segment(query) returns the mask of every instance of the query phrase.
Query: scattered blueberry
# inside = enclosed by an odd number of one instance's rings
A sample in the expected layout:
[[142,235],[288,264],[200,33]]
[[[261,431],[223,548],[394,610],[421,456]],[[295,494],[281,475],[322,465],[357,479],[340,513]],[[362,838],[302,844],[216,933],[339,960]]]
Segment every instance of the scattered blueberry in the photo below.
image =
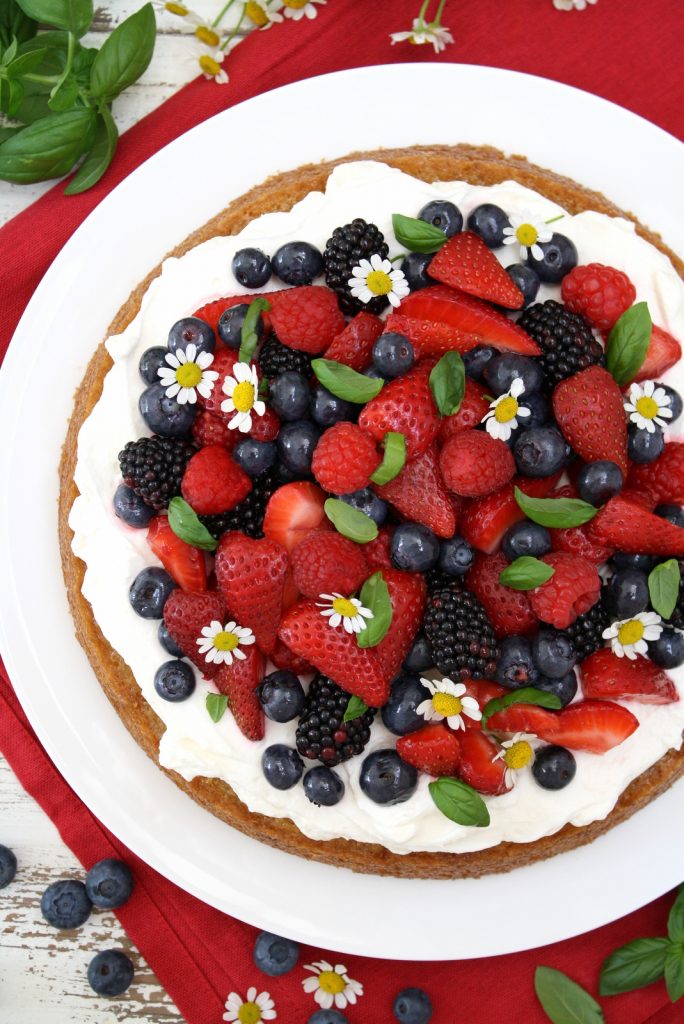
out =
[[536,664],[541,674],[552,679],[560,679],[573,669],[577,661],[577,655],[571,639],[566,633],[549,628],[541,628],[532,640],[532,653]]
[[403,668],[409,672],[418,672],[426,670],[434,666],[431,651],[427,639],[423,633],[419,633],[415,638],[412,646],[403,663]]
[[311,395],[309,385],[305,377],[297,371],[289,370],[280,374],[271,381],[269,387],[269,404],[278,415],[282,421],[291,422],[304,419],[308,414]]
[[550,790],[558,790],[563,788],[573,780],[576,772],[576,762],[572,753],[566,748],[556,745],[551,745],[537,749],[532,767],[532,774],[539,785],[543,788]]
[[310,405],[310,413],[313,420],[320,426],[325,428],[342,421],[352,421],[356,419],[359,409],[358,404],[347,401],[334,395],[321,384],[316,382],[311,390]]
[[13,851],[0,843],[0,890],[9,885],[15,877],[17,869],[17,858]]
[[508,528],[502,540],[502,550],[506,558],[510,561],[523,556],[540,557],[551,550],[551,536],[547,528],[527,520],[523,520]]
[[619,467],[614,462],[607,460],[601,460],[584,465],[577,475],[576,484],[580,498],[587,503],[597,506],[603,505],[612,497],[618,494],[622,488],[623,482],[623,474]]
[[662,429],[657,428],[652,432],[640,429],[634,424],[628,424],[628,456],[634,463],[645,464],[652,462],[662,453],[665,443]]
[[398,993],[394,1001],[393,1008],[394,1015],[399,1024],[428,1024],[433,1015],[433,1007],[430,999],[426,992],[418,988],[406,988]]
[[361,764],[360,785],[362,790],[369,799],[380,805],[395,805],[408,800],[414,793],[417,783],[417,772],[415,768],[403,761],[394,749],[389,748],[375,751],[367,756]]
[[179,404],[176,399],[167,397],[165,393],[165,387],[159,383],[151,385],[141,393],[138,404],[140,413],[147,426],[152,432],[165,437],[183,437],[189,433],[197,412],[197,405],[189,403]]
[[684,527],[684,510],[681,506],[672,504],[661,504],[656,507],[654,511],[657,516],[665,519],[675,525],[680,527]]
[[402,262],[400,268],[404,274],[408,285],[411,291],[416,291],[434,283],[428,274],[428,269],[432,259],[433,253],[424,254],[420,253],[408,253]]
[[540,280],[538,274],[530,267],[521,263],[517,263],[507,266],[506,271],[522,293],[524,298],[523,308],[535,301],[540,285]]
[[283,744],[275,744],[268,747],[262,755],[262,770],[267,781],[275,788],[282,791],[289,789],[298,783],[302,775],[304,766],[302,760],[296,750]]
[[389,509],[387,502],[382,499],[369,488],[362,489],[339,496],[341,500],[353,507],[363,512],[371,518],[379,527],[383,524],[387,516]]
[[[246,315],[250,307],[250,303],[241,303],[225,309],[219,319],[217,327],[218,335],[225,345],[234,350],[239,351],[242,340],[242,329]],[[263,339],[264,331],[263,316],[258,315],[255,325],[255,329],[259,343]]]
[[656,388],[662,388],[666,393],[670,400],[670,408],[672,412],[672,416],[668,421],[668,425],[673,423],[681,415],[683,407],[682,399],[680,395],[676,390],[669,386],[661,383],[656,383]]
[[165,700],[173,703],[185,701],[191,696],[195,689],[196,681],[194,672],[190,665],[180,659],[175,659],[163,663],[157,670],[154,677],[154,687],[157,694]]
[[321,765],[313,768],[306,772],[303,779],[304,792],[308,800],[316,806],[334,806],[343,798],[345,789],[344,783],[336,772],[328,767]]
[[308,1018],[307,1024],[349,1024],[348,1018],[336,1009],[322,1009],[315,1012],[312,1016]]
[[168,353],[168,349],[160,346],[156,346],[145,350],[140,358],[139,365],[139,371],[140,375],[145,382],[150,385],[159,382],[159,377],[158,370],[164,365],[166,365],[166,357]]
[[436,565],[440,554],[440,541],[431,530],[422,524],[412,523],[401,523],[395,530],[392,536],[390,550],[390,557],[393,564],[396,568],[413,572],[424,572]]
[[277,670],[266,675],[257,690],[258,697],[265,714],[270,719],[276,722],[282,723],[291,721],[299,715],[304,705],[305,697],[302,685],[297,675],[287,670]]
[[479,235],[488,247],[494,249],[502,246],[504,241],[503,229],[510,226],[510,222],[505,212],[499,206],[485,203],[475,208],[468,217],[467,222],[468,229]]
[[277,250],[272,259],[272,270],[284,283],[296,286],[308,285],[323,272],[323,260],[320,251],[311,244],[301,241],[295,241],[284,244]]
[[484,372],[486,384],[495,396],[501,395],[509,391],[514,379],[518,378],[522,379],[525,390],[521,402],[527,394],[539,391],[543,384],[544,377],[540,362],[535,358],[509,353],[503,353],[496,356],[489,361]]
[[684,634],[671,626],[665,625],[658,640],[648,642],[648,653],[651,660],[660,667],[667,669],[679,667],[684,661]]
[[466,375],[477,382],[483,383],[484,379],[485,371],[490,361],[499,354],[497,349],[489,346],[477,346],[462,355]]
[[160,644],[164,650],[175,658],[182,658],[185,654],[175,642],[171,636],[163,619],[159,622],[158,635],[158,639]]
[[617,620],[629,619],[646,610],[649,603],[649,591],[647,574],[639,570],[631,568],[617,570],[604,587],[602,601],[612,617]]
[[375,341],[372,351],[373,365],[386,377],[392,379],[407,373],[414,366],[414,350],[412,344],[405,335],[395,332],[385,332]]
[[42,915],[49,924],[60,929],[71,929],[79,927],[89,918],[92,908],[92,904],[87,894],[86,887],[83,882],[71,879],[57,881],[48,886],[42,895],[40,905]]
[[534,269],[542,282],[551,283],[558,283],[577,265],[578,259],[577,249],[572,241],[564,235],[554,232],[549,242],[536,242],[542,252],[542,258],[537,260],[530,249],[528,253],[527,264]]
[[299,945],[296,941],[267,932],[263,930],[255,940],[253,955],[255,965],[264,973],[271,977],[278,977],[288,973],[293,970],[299,960]]
[[[393,733],[400,736],[413,732],[424,726],[425,720],[422,715],[417,715],[416,707],[426,699],[427,691],[417,676],[407,672],[398,676],[393,682],[387,703],[382,707],[381,714],[384,725]],[[433,662],[430,656],[430,667]]]
[[159,567],[146,567],[136,576],[129,590],[129,600],[135,612],[143,618],[150,619],[161,619],[163,615],[163,608],[170,594],[176,587],[176,583],[166,571]]
[[554,695],[558,697],[563,708],[572,701],[577,693],[578,685],[576,673],[572,670],[565,675],[559,678],[551,678],[544,676],[539,676],[534,685],[538,689]]
[[216,346],[216,339],[213,329],[204,321],[196,317],[187,317],[176,322],[171,328],[169,332],[167,344],[168,349],[175,354],[179,349],[184,350],[191,344],[195,344],[197,355],[201,352],[213,352]]
[[244,287],[254,289],[262,287],[270,279],[272,272],[270,260],[262,251],[256,248],[249,247],[236,251],[232,261],[232,271],[238,282]]
[[273,470],[273,479],[278,487],[291,482],[297,479],[297,474],[288,467],[284,465],[281,461],[278,461]]
[[500,646],[500,653],[496,669],[495,678],[498,683],[510,689],[517,689],[535,685],[539,672],[534,660],[530,643],[527,637],[521,636],[512,636],[502,639]]
[[565,466],[570,454],[571,449],[556,426],[541,426],[518,431],[514,447],[514,456],[519,473],[526,476],[538,478],[552,475]]
[[238,442],[233,451],[233,460],[251,477],[255,477],[269,469],[274,465],[278,455],[277,443],[261,441],[248,437]]
[[287,468],[299,475],[306,475],[310,473],[313,455],[320,436],[320,429],[311,421],[302,420],[283,424],[278,435],[277,442],[280,458]]
[[469,543],[463,538],[459,536],[440,541],[439,567],[446,573],[453,576],[461,576],[467,572],[474,560],[474,553]]
[[418,219],[422,220],[441,230],[449,238],[461,231],[463,226],[463,215],[456,205],[449,201],[434,200],[426,204],[419,212]]
[[88,981],[92,989],[99,995],[112,996],[119,996],[128,989],[133,979],[134,969],[132,962],[122,951],[113,949],[99,952],[90,962],[87,972]]
[[140,496],[138,496],[132,488],[122,482],[116,489],[113,500],[114,513],[124,522],[134,528],[143,528],[148,526],[155,513],[154,509],[147,505]]
[[520,404],[530,410],[530,415],[522,420],[525,429],[542,426],[548,422],[551,416],[551,412],[548,399],[539,392],[524,393],[520,399]]
[[112,909],[120,907],[127,901],[133,890],[133,877],[129,868],[123,861],[111,858],[107,858],[98,862],[88,871],[85,882],[87,894],[93,905],[101,909]]
[[648,573],[655,565],[657,560],[654,556],[646,554],[635,554],[620,552],[615,552],[611,559],[614,566],[618,569],[632,568]]

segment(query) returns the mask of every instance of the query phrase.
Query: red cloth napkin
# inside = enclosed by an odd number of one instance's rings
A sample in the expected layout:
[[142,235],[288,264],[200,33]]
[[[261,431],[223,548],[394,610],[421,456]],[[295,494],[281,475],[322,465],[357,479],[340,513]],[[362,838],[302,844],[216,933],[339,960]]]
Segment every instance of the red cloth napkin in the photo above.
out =
[[[303,948],[299,967],[282,979],[268,979],[254,967],[251,955],[256,930],[210,908],[171,884],[129,851],[91,815],[55,769],[29,726],[0,663],[0,747],[23,785],[55,822],[64,840],[86,867],[104,856],[123,857],[132,867],[137,881],[133,898],[118,912],[123,926],[148,960],[190,1024],[220,1023],[227,994],[234,990],[244,997],[249,986],[271,992],[281,1022],[304,1024],[317,1005],[302,989],[303,965],[321,957],[346,964],[350,976],[363,984],[366,992],[357,1005],[346,1010],[351,1024],[390,1021],[393,996],[404,985],[419,985],[429,992],[436,1008],[431,1024],[546,1021],[533,993],[533,970],[539,963],[560,968],[596,994],[600,963],[611,950],[635,937],[664,934],[672,894],[619,921],[581,937],[535,951],[484,960],[422,964],[380,961]],[[97,187],[79,197],[65,198],[59,185],[0,230],[0,359],[31,294],[62,245],[100,199],[150,155],[184,131],[227,106],[290,81],[347,67],[435,58],[431,47],[390,46],[388,32],[408,29],[419,5],[417,0],[396,0],[390,5],[340,0],[319,8],[316,20],[281,25],[250,37],[229,57],[230,85],[222,87],[200,80],[191,83],[123,136],[114,164]],[[444,20],[457,40],[437,60],[492,65],[526,71],[579,86],[629,107],[680,137],[684,136],[684,100],[679,64],[668,57],[681,28],[681,0],[624,1],[604,0],[582,12],[557,12],[549,0],[484,0],[468,5],[451,2]],[[661,983],[640,991],[604,1001],[607,1024],[676,1024],[684,1010],[671,1006]],[[483,908],[493,928],[516,928],[503,907]],[[539,128],[563,133],[562,123]],[[521,117],[534,119],[534,111],[523,111]]]

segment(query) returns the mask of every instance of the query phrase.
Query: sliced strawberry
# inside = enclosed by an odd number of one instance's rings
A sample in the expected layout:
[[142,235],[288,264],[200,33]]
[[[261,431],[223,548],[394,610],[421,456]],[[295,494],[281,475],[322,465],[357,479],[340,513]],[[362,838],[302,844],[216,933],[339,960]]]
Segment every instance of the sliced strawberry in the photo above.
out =
[[538,620],[531,607],[527,592],[514,590],[501,584],[499,578],[502,571],[509,565],[503,553],[487,555],[478,552],[471,568],[466,576],[466,584],[484,606],[492,626],[498,637],[529,633],[538,626]]
[[218,584],[227,606],[239,625],[252,629],[259,647],[267,655],[274,647],[281,615],[285,578],[288,567],[288,555],[284,548],[273,540],[265,539],[256,540],[236,531],[228,531],[222,535],[216,554],[215,570]]
[[492,553],[497,550],[506,531],[517,522],[526,517],[515,500],[514,491],[515,485],[526,494],[533,497],[546,497],[560,477],[558,473],[551,477],[536,479],[519,477],[493,493],[472,500],[464,506],[460,521],[460,530],[463,537],[474,547],[486,553]]
[[166,515],[158,515],[152,520],[148,528],[147,539],[149,546],[166,570],[184,591],[204,591],[207,587],[205,560],[203,552],[180,539],[171,528]]
[[421,455],[406,463],[400,473],[388,484],[374,487],[377,493],[403,515],[426,526],[440,537],[449,538],[453,536],[456,528],[456,516],[439,469],[437,451],[433,445]]
[[638,505],[619,495],[610,499],[589,523],[589,536],[597,542],[627,553],[638,553],[684,557],[684,529],[671,523]]
[[425,725],[417,731],[399,738],[396,745],[397,752],[403,760],[418,770],[435,777],[455,775],[458,770],[460,761],[460,746],[458,737],[442,722]]
[[373,345],[383,331],[383,322],[377,317],[365,311],[360,311],[335,338],[325,352],[325,358],[339,362],[360,372],[370,365]]
[[602,700],[586,700],[579,703],[570,705],[558,714],[558,726],[552,736],[553,742],[574,750],[581,750],[602,754],[623,742],[639,727],[638,719],[626,708],[618,704]]
[[[278,292],[266,293],[251,293],[215,300],[198,309],[193,315],[209,324],[218,336],[218,322],[222,313],[226,310],[240,304],[249,304],[256,298],[266,298],[272,305]],[[262,314],[265,330],[270,331],[269,312],[265,310]]]
[[303,480],[281,486],[269,499],[266,509],[263,526],[265,536],[283,546],[290,553],[304,537],[314,529],[327,529],[332,527],[324,513],[325,494],[317,485]]
[[555,388],[552,400],[554,415],[565,438],[585,462],[608,460],[617,464],[625,476],[628,468],[627,449],[627,425],[622,394],[619,387],[611,375],[602,367],[593,365],[562,381]]
[[465,332],[447,323],[420,318],[416,316],[410,317],[401,313],[390,313],[385,323],[385,330],[396,332],[408,337],[412,344],[417,357],[431,355],[440,356],[449,351],[467,352],[481,344],[482,340],[479,335]]
[[649,704],[665,704],[678,701],[679,697],[675,684],[665,671],[657,666],[646,657],[638,657],[634,660],[625,657],[619,658],[607,647],[595,652],[581,663],[581,672],[582,690],[585,697],[593,699],[631,700]]
[[484,387],[466,376],[464,397],[459,411],[442,419],[438,440],[442,445],[456,434],[479,424],[488,411],[490,403]]
[[664,373],[678,362],[683,354],[680,342],[662,328],[655,326],[652,327],[651,337],[645,360],[633,380],[637,381],[658,379]]
[[186,657],[196,665],[204,675],[210,678],[214,676],[218,670],[218,666],[206,660],[204,655],[199,654],[197,639],[202,636],[202,629],[215,621],[226,622],[226,608],[221,595],[215,591],[207,591],[195,593],[173,590],[164,607],[164,621],[171,637],[181,649]]
[[237,725],[245,736],[252,741],[258,741],[264,737],[264,715],[256,691],[263,678],[264,672],[264,659],[259,650],[253,645],[245,648],[246,658],[242,660],[234,659],[231,665],[221,664],[214,680],[218,690],[229,698],[229,706]]
[[628,486],[640,492],[645,493],[652,499],[653,505],[661,503],[671,503],[684,505],[684,442],[673,441],[666,444],[660,456],[648,464],[631,466],[628,480]]
[[[504,695],[508,692],[507,689],[489,680],[464,679],[463,681],[466,688],[466,695],[473,697],[476,700],[481,711],[483,711],[488,702]],[[467,729],[476,729],[480,730],[482,728],[481,721],[464,715],[463,720]]]
[[403,433],[406,439],[407,458],[412,459],[426,451],[435,439],[440,427],[440,420],[429,384],[429,374],[435,363],[431,360],[424,360],[406,374],[387,383],[378,394],[365,405],[359,417],[358,425],[380,443],[389,431]]
[[461,760],[458,771],[459,778],[481,793],[495,795],[506,793],[506,764],[502,758],[497,758],[500,749],[494,741],[483,732],[476,729],[467,729],[459,738]]
[[521,291],[506,272],[493,253],[479,236],[470,231],[461,231],[450,238],[430,260],[429,275],[439,282],[466,293],[510,309],[520,309],[525,301]]
[[388,631],[383,639],[374,649],[386,678],[393,680],[411,647],[422,621],[426,602],[426,586],[423,574],[403,572],[392,568],[384,568],[381,573],[388,588],[392,610],[392,620]]
[[559,726],[560,714],[531,704],[518,703],[496,713],[489,718],[487,725],[491,732],[504,735],[513,735],[519,732],[533,734],[544,740],[555,742],[555,736]]

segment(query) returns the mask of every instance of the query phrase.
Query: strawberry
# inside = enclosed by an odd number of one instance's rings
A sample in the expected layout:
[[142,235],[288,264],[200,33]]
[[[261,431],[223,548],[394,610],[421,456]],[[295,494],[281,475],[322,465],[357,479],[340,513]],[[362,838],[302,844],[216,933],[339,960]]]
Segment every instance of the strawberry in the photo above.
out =
[[551,477],[537,479],[527,478],[517,478],[496,491],[468,502],[463,509],[460,522],[460,530],[463,537],[474,547],[486,553],[491,553],[497,550],[506,531],[517,522],[525,518],[524,514],[515,500],[514,487],[519,487],[524,493],[534,497],[546,497],[561,475],[557,473]]
[[280,638],[277,638],[274,648],[270,655],[270,658],[277,668],[290,671],[297,675],[302,675],[314,672],[314,667],[305,659],[299,656],[288,647],[284,643]]
[[584,660],[581,665],[582,690],[585,698],[597,699],[630,700],[650,704],[665,704],[679,701],[679,696],[676,687],[667,673],[645,657],[638,657],[634,660],[624,657],[620,658],[615,655],[610,648],[606,647],[597,651]]
[[465,393],[460,409],[455,413],[442,419],[438,440],[442,444],[455,435],[478,425],[482,420],[489,408],[489,400],[485,397],[486,393],[485,388],[480,384],[466,377],[465,384]]
[[379,394],[366,404],[359,417],[358,425],[379,443],[389,431],[404,433],[406,440],[407,459],[411,459],[423,453],[433,442],[439,430],[440,420],[429,384],[429,374],[434,365],[432,361],[427,360],[418,364],[408,373],[385,384]]
[[554,575],[545,583],[529,592],[529,600],[531,608],[538,618],[560,629],[566,629],[581,614],[589,610],[597,601],[600,593],[601,581],[595,565],[585,559],[560,550],[543,556],[541,560],[554,569]]
[[363,548],[349,539],[333,531],[319,530],[310,533],[300,542],[291,554],[291,560],[294,582],[300,593],[309,598],[318,599],[323,594],[338,593],[347,596],[355,592],[370,574]]
[[604,700],[586,700],[569,706],[558,713],[558,726],[551,737],[542,736],[542,738],[551,738],[553,742],[574,750],[581,750],[602,754],[623,742],[639,727],[638,719],[624,706]]
[[229,511],[242,501],[252,489],[251,478],[240,468],[226,449],[218,444],[200,449],[188,462],[181,483],[181,492],[183,497],[199,515],[209,515]]
[[270,653],[275,643],[281,615],[284,583],[288,565],[288,555],[284,548],[274,541],[266,539],[254,540],[234,530],[222,534],[216,554],[215,569],[218,585],[230,612],[240,625],[252,629],[259,647],[266,654]]
[[663,329],[654,325],[652,328],[651,337],[645,360],[633,379],[639,381],[650,379],[657,379],[680,360],[682,354],[682,350],[680,342]]
[[538,626],[538,621],[531,608],[528,594],[523,591],[516,591],[500,583],[499,576],[509,564],[503,553],[488,555],[477,552],[473,565],[466,575],[466,584],[485,608],[495,633],[499,637],[528,633]]
[[281,292],[277,302],[271,311],[271,324],[281,343],[294,349],[313,354],[322,353],[345,328],[345,319],[338,306],[336,294],[323,286],[305,286],[286,289]]
[[181,590],[174,590],[166,601],[164,608],[164,621],[170,635],[174,641],[181,649],[186,657],[194,663],[206,677],[212,678],[218,670],[218,665],[206,661],[206,657],[200,654],[196,640],[202,636],[202,629],[214,621],[226,622],[226,611],[223,599],[217,591],[185,592]]
[[386,319],[385,330],[400,333],[410,339],[417,357],[431,355],[440,356],[449,351],[467,352],[481,344],[481,338],[475,334],[465,332],[447,323],[420,318],[418,316],[410,317],[401,313],[391,313]]
[[[464,679],[463,681],[466,688],[466,695],[473,697],[477,702],[481,712],[490,700],[495,699],[504,695],[508,692],[505,688],[489,680]],[[476,720],[464,715],[463,720],[467,729],[473,729],[482,730],[482,725],[480,720]]]
[[625,499],[621,494],[610,499],[598,512],[589,525],[589,536],[595,541],[627,553],[638,553],[679,557],[684,557],[684,529],[669,522],[631,501]]
[[379,496],[390,503],[395,509],[413,521],[421,523],[443,538],[453,537],[456,527],[456,516],[439,470],[437,450],[432,446],[421,455],[408,462],[397,476],[387,484],[374,487]]
[[440,453],[439,464],[444,482],[449,489],[459,495],[466,497],[478,497],[496,491],[504,486],[515,474],[515,462],[510,450],[504,442],[483,431],[470,430],[458,434],[447,441]]
[[412,293],[401,302],[401,313],[406,316],[445,324],[464,335],[478,338],[476,344],[490,345],[502,351],[512,351],[527,355],[540,355],[541,351],[535,341],[521,328],[503,314],[482,300],[451,289],[443,285],[435,285]]
[[[210,325],[216,334],[218,330],[218,322],[222,313],[226,310],[240,304],[249,304],[256,298],[266,298],[272,305],[278,293],[277,292],[265,293],[251,293],[215,300],[205,305],[192,314]],[[269,311],[264,311],[262,315],[266,331],[270,330]]]
[[456,775],[460,761],[460,746],[458,737],[442,722],[425,725],[413,733],[401,737],[397,740],[396,747],[397,752],[403,760],[418,770],[435,777]]
[[311,469],[316,480],[324,489],[335,494],[346,494],[367,487],[371,476],[379,466],[381,459],[373,439],[355,424],[345,421],[334,424],[322,433],[314,451]]
[[684,442],[673,441],[666,444],[664,450],[658,458],[647,464],[631,466],[627,483],[629,487],[645,493],[653,500],[653,504],[665,503],[684,504]]
[[239,431],[229,429],[227,419],[203,409],[199,409],[192,426],[192,438],[201,448],[213,445],[220,445],[232,451],[240,437]]
[[525,299],[521,291],[506,272],[496,257],[479,236],[468,230],[457,233],[446,241],[430,261],[429,275],[437,281],[468,294],[510,309],[520,309]]
[[596,263],[577,266],[564,277],[561,286],[561,294],[563,302],[568,309],[583,316],[594,327],[603,331],[610,331],[619,318],[636,300],[636,289],[626,274],[612,267]]
[[379,529],[377,538],[364,545],[364,551],[368,564],[371,569],[392,568],[392,562],[390,556],[390,549],[393,530],[389,526],[384,526]]
[[319,671],[335,680],[342,688],[359,697],[370,707],[382,707],[389,697],[389,682],[373,648],[359,648],[355,634],[349,634],[342,628],[332,628],[327,618],[321,615],[321,610],[314,601],[302,600],[287,611],[280,625],[279,636],[284,643],[296,653],[311,662]]
[[303,480],[281,486],[269,499],[264,517],[263,530],[266,537],[280,544],[290,553],[304,537],[314,529],[330,529],[331,525],[324,512],[325,494],[317,485]]
[[204,553],[180,539],[171,528],[166,515],[154,516],[148,527],[147,541],[151,549],[169,574],[184,591],[204,591],[208,588]]
[[495,795],[505,793],[507,788],[505,779],[506,765],[502,758],[495,759],[500,749],[496,743],[481,730],[467,729],[459,736],[460,754],[459,777],[465,782],[481,793]]
[[381,666],[387,678],[391,680],[395,677],[411,647],[422,621],[426,602],[426,586],[424,578],[421,573],[409,573],[386,567],[381,573],[388,588],[392,610],[392,619],[388,632],[382,640],[374,649]]
[[210,369],[218,373],[219,377],[215,381],[209,397],[205,398],[198,391],[197,400],[198,406],[215,415],[225,417],[221,409],[221,403],[226,400],[226,395],[223,391],[223,383],[227,377],[232,376],[234,365],[237,360],[238,352],[228,348],[224,347],[216,349]]
[[325,352],[325,358],[339,362],[360,372],[370,365],[372,349],[374,343],[383,331],[383,323],[379,318],[365,311],[360,311],[333,340]]
[[[248,432],[248,436],[256,440],[263,441],[272,441],[276,439],[280,429],[280,422],[279,418],[272,408],[267,405],[264,414],[260,416],[256,416],[252,417],[252,424]],[[238,431],[232,430],[232,434],[239,435]]]
[[245,648],[246,658],[242,660],[234,659],[231,665],[221,664],[214,680],[219,691],[228,697],[230,709],[241,732],[250,740],[257,741],[264,737],[264,716],[256,690],[264,676],[264,660],[260,651],[253,645]]
[[609,460],[617,464],[626,476],[628,466],[627,451],[627,426],[622,394],[619,387],[611,375],[599,365],[593,365],[562,381],[555,388],[552,400],[554,415],[565,438],[581,458],[587,462]]
[[[575,527],[549,529],[553,551],[564,551],[584,558],[597,566],[606,561],[613,553],[613,549],[598,543],[590,538],[588,524]],[[557,498],[564,497],[577,498],[575,487],[569,485],[565,485],[554,490],[552,497]]]
[[555,742],[554,737],[559,725],[559,714],[531,704],[514,704],[490,717],[487,724],[489,730],[495,733],[505,735],[513,735],[519,732],[528,733],[548,741]]

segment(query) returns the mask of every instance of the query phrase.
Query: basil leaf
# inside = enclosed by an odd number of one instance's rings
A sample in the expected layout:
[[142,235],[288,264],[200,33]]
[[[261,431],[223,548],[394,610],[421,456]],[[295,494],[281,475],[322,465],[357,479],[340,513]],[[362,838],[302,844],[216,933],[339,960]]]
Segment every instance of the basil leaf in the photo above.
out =
[[0,146],[0,179],[17,183],[31,183],[62,176],[70,170],[81,155],[92,146],[96,118],[93,110],[85,108],[80,108],[70,111],[51,114],[30,124]]
[[364,583],[359,595],[362,606],[369,609],[373,614],[373,618],[366,621],[366,627],[357,636],[358,647],[365,648],[374,647],[382,641],[386,635],[392,622],[392,608],[389,591],[380,570],[368,578]]
[[24,89],[21,81],[16,79],[0,78],[0,111],[6,114],[10,117],[15,118],[24,98]]
[[150,63],[156,39],[156,24],[152,5],[148,3],[139,10],[120,23],[106,40],[93,61],[90,78],[91,93],[96,100],[110,102],[142,75]]
[[516,703],[525,703],[553,710],[560,710],[561,702],[557,695],[532,687],[524,687],[510,692],[501,697],[491,699],[485,706],[482,712],[482,725],[484,729],[489,719],[495,714]]
[[[29,73],[36,70],[40,65],[47,54],[47,48],[41,48],[28,50],[11,60],[7,67],[7,73],[9,77],[18,77]],[[7,52],[3,60],[7,61]]]
[[0,126],[0,144],[2,144],[6,139],[10,138],[14,135],[21,129],[17,128],[6,127]]
[[666,955],[664,967],[664,974],[667,991],[671,1001],[674,1003],[684,996],[684,943],[670,943],[669,948]]
[[446,243],[447,239],[444,232],[428,222],[396,213],[392,217],[393,231],[398,242],[412,252],[427,253],[433,253],[437,251]]
[[627,309],[615,324],[610,333],[606,349],[606,368],[620,387],[631,381],[644,362],[651,338],[652,324],[647,302],[639,302]]
[[490,823],[490,817],[486,804],[480,795],[472,787],[458,779],[446,776],[429,783],[428,787],[433,801],[442,814],[457,824],[474,827],[487,827]]
[[638,939],[619,948],[607,957],[601,968],[599,991],[601,995],[615,995],[652,984],[663,976],[666,955],[669,948],[669,940],[663,937]]
[[368,709],[368,707],[362,699],[356,696],[351,696],[344,714],[343,719],[344,722],[348,722],[356,719],[362,716]]
[[100,179],[107,169],[111,161],[115,151],[118,139],[118,132],[110,111],[108,107],[103,107],[99,113],[94,145],[74,177],[64,191],[66,195],[78,194],[90,188]]
[[669,619],[673,612],[677,602],[679,593],[681,576],[679,565],[676,559],[670,559],[665,562],[656,565],[650,573],[648,579],[649,593],[653,609],[665,619]]
[[457,351],[449,351],[442,356],[430,373],[429,382],[436,406],[441,415],[448,416],[458,412],[461,406],[465,392],[465,370],[462,358]]
[[79,88],[75,75],[69,73],[56,85],[50,94],[48,105],[51,110],[60,111],[71,109],[75,105],[79,95]]
[[384,454],[382,463],[370,477],[373,482],[381,486],[387,484],[399,474],[403,468],[406,460],[406,439],[403,433],[397,432],[388,432],[383,439]]
[[228,698],[225,694],[209,693],[206,697],[206,708],[211,718],[215,723],[219,722],[225,713],[228,705]]
[[335,527],[339,533],[358,543],[367,543],[375,539],[378,535],[378,527],[372,518],[359,510],[352,507],[339,499],[330,498],[325,501],[324,508],[325,514]]
[[533,589],[548,581],[554,574],[554,569],[536,557],[526,556],[519,556],[500,573],[499,580],[502,584],[516,590],[524,591]]
[[26,15],[15,0],[4,0],[0,7],[0,48],[8,48],[13,38],[22,43],[34,37],[37,31],[37,23]]
[[337,361],[318,358],[313,360],[311,364],[313,372],[321,384],[336,397],[358,404],[364,404],[376,396],[385,384],[383,380],[370,378]]
[[535,970],[535,990],[537,997],[549,1019],[555,1024],[603,1024],[604,1018],[602,1009],[589,993],[562,972],[551,968],[540,966]]
[[16,57],[18,49],[18,42],[16,38],[12,39],[2,57],[2,66],[6,67],[14,61]]
[[669,914],[668,921],[668,935],[673,942],[684,942],[684,884],[679,889],[677,896]]
[[553,528],[560,528],[578,526],[590,521],[598,512],[597,508],[579,499],[567,498],[537,498],[529,497],[516,486],[514,492],[517,504],[527,517],[537,524]]
[[250,363],[258,345],[259,339],[257,332],[257,324],[260,314],[264,311],[268,311],[271,307],[269,301],[260,297],[252,300],[243,322],[241,330],[241,341],[238,358],[240,362]]
[[37,21],[71,32],[78,37],[84,35],[90,25],[93,15],[93,7],[92,0],[18,0],[19,5],[27,15]]
[[170,500],[168,511],[168,518],[171,529],[184,542],[194,547],[204,550],[212,551],[217,548],[218,543],[199,519],[196,513],[182,497],[177,496]]

